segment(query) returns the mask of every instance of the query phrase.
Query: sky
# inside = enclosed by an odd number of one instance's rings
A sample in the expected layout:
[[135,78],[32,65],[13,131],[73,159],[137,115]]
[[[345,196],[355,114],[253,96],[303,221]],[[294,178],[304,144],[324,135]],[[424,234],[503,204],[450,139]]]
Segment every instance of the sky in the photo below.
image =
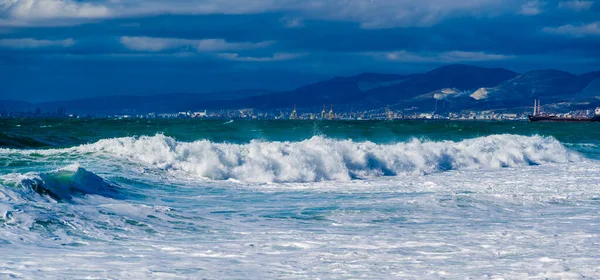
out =
[[396,73],[401,74],[424,72],[443,65],[459,63],[487,67],[503,67],[520,73],[537,69],[558,69],[578,74],[600,69],[600,1],[441,0],[88,0],[0,0],[0,99],[12,99],[36,102],[113,95],[145,95],[169,93],[209,93],[245,89],[288,90],[310,83],[338,76],[348,76],[366,72]]

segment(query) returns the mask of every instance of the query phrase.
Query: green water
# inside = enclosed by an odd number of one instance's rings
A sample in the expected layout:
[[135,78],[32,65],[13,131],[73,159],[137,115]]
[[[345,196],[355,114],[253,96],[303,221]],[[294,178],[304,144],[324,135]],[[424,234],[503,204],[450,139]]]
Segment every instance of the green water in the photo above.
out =
[[[80,279],[105,271],[118,274],[99,274],[106,278],[166,278],[165,274],[143,274],[148,271],[178,273],[186,269],[195,271],[188,278],[247,279],[272,279],[284,268],[300,277],[327,279],[344,278],[392,279],[403,278],[462,277],[466,270],[478,278],[553,278],[547,271],[571,272],[579,274],[555,274],[557,278],[598,278],[598,218],[600,139],[599,123],[550,123],[451,121],[266,121],[103,119],[62,120],[32,119],[0,119],[0,256],[0,271],[27,271],[15,277],[31,279],[50,277],[61,279]],[[437,268],[449,274],[431,275],[431,268]],[[119,271],[143,271],[137,275],[124,275]],[[338,274],[340,268],[350,269],[347,275]],[[74,264],[77,269],[59,270]],[[65,271],[57,277],[50,274]]]
[[102,139],[119,137],[162,134],[173,137],[179,141],[191,141],[206,139],[215,142],[244,143],[257,139],[268,141],[299,141],[318,135],[336,139],[352,139],[356,141],[371,141],[377,143],[388,143],[405,141],[414,138],[433,140],[451,140],[455,141],[494,134],[536,135],[551,136],[565,144],[600,144],[600,123],[532,123],[520,121],[510,122],[454,121],[297,121],[281,120],[277,121],[237,120],[233,121],[219,120],[203,120],[129,119],[125,120],[97,119],[0,119],[0,147],[17,148],[46,148],[66,147],[95,142]]

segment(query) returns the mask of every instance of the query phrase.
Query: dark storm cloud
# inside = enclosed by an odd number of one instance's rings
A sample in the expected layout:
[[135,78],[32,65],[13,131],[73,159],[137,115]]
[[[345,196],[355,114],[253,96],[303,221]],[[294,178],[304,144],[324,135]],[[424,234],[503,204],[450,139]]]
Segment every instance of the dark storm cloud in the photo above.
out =
[[32,100],[45,100],[109,94],[147,94],[167,92],[203,92],[246,88],[287,89],[320,79],[363,72],[388,72],[403,73],[424,71],[440,65],[455,63],[505,67],[517,71],[525,71],[538,68],[557,68],[579,73],[598,69],[600,53],[600,5],[594,1],[512,1],[490,0],[460,2],[447,0],[418,1],[414,0],[266,1],[208,0],[136,1],[0,0],[0,74],[10,82],[0,85],[1,98],[20,98]]

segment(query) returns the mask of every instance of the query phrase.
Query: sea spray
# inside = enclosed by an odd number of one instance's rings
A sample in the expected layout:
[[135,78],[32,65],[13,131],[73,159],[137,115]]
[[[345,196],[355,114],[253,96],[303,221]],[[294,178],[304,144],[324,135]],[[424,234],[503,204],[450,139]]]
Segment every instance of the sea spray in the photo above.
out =
[[[598,204],[600,193],[597,156],[599,133],[594,125],[533,124],[522,122],[318,122],[268,122],[238,121],[222,126],[223,121],[167,120],[161,128],[153,124],[156,120],[60,120],[67,126],[53,125],[54,134],[39,138],[57,145],[0,150],[0,278],[50,279],[109,278],[156,279],[170,278],[269,279],[278,274],[309,278],[333,279],[358,277],[370,279],[421,278],[600,278],[596,263],[599,255]],[[23,127],[22,135],[41,129],[37,120]],[[37,191],[26,180],[40,180]]]
[[348,181],[352,179],[376,176],[393,176],[405,174],[422,175],[452,170],[473,169],[492,169],[551,163],[561,163],[582,160],[581,155],[567,149],[558,141],[552,137],[511,135],[507,134],[486,136],[458,141],[432,141],[416,139],[390,144],[377,144],[369,141],[357,142],[350,140],[338,140],[317,136],[299,142],[286,142],[254,140],[245,144],[217,143],[206,140],[183,142],[161,134],[151,136],[127,137],[101,140],[95,143],[61,150],[5,150],[0,153],[19,153],[23,154],[40,153],[46,155],[65,153],[88,153],[107,156],[139,164],[146,168],[178,172],[182,172],[190,176],[207,178],[215,180],[235,179],[247,182],[310,182],[326,180]]

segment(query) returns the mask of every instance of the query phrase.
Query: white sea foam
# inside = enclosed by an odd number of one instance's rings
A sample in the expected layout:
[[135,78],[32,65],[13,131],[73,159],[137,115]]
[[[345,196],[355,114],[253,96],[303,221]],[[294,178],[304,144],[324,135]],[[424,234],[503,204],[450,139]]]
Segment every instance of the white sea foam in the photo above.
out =
[[379,176],[392,176],[404,174],[428,174],[450,170],[475,169],[491,169],[552,163],[560,163],[583,160],[578,154],[565,148],[561,143],[552,137],[509,135],[494,135],[459,141],[431,141],[415,139],[405,142],[389,144],[378,144],[371,142],[357,142],[350,140],[337,140],[316,136],[306,140],[297,142],[281,142],[253,141],[243,144],[216,143],[206,140],[191,142],[181,142],[172,138],[160,134],[153,136],[129,137],[100,140],[92,144],[61,150],[5,150],[0,152],[28,154],[37,153],[45,155],[65,153],[96,153],[127,160],[154,169],[178,172],[193,176],[219,180],[235,179],[246,182],[311,182],[327,180],[347,181],[352,179]]
[[371,142],[357,142],[350,140],[336,140],[316,136],[300,142],[273,142],[255,141],[245,144],[214,143],[206,140],[193,142],[179,142],[172,138],[162,135],[102,140],[85,148],[97,152],[105,152],[156,168],[176,171],[217,180],[234,179],[250,182],[309,182],[325,180],[338,180],[342,181],[370,176],[409,174],[429,174],[448,170],[467,169],[491,169],[549,163],[562,163],[582,159],[579,155],[567,149],[554,138],[537,136],[495,135],[465,140],[459,142],[447,141],[436,142],[415,139],[405,142],[390,144],[378,144]]
[[418,140],[386,144],[315,137],[299,142],[277,142],[255,141],[243,144],[216,143],[208,141],[182,142],[163,135],[108,139],[72,148],[34,150],[0,149],[0,230],[0,278],[49,279],[81,279],[93,277],[111,279],[268,279],[272,278],[307,279],[427,279],[431,278],[468,279],[515,279],[576,278],[599,279],[600,237],[598,211],[600,192],[599,161],[583,158],[551,137],[506,135],[494,135],[454,142]]
[[[269,279],[276,275],[282,278],[346,279],[351,278],[378,279],[438,279],[598,279],[600,275],[597,262],[600,252],[597,208],[600,186],[596,173],[598,162],[588,161],[581,164],[553,164],[489,170],[470,170],[438,173],[404,180],[389,180],[383,177],[345,182],[330,182],[270,184],[282,186],[278,191],[265,193],[260,190],[266,184],[246,184],[253,189],[233,188],[158,188],[145,189],[147,198],[116,200],[99,196],[82,197],[80,203],[45,203],[28,200],[21,202],[0,200],[0,276],[33,279],[82,279],[91,276],[112,279],[129,278],[146,279]],[[290,190],[283,187],[309,185],[315,189]],[[212,181],[210,185],[231,186],[231,181]]]
[[[555,279],[600,278],[597,261],[599,255],[598,202],[600,198],[599,161],[587,160],[577,164],[559,164],[579,158],[552,138],[500,135],[455,142],[412,141],[387,145],[316,138],[300,142],[254,142],[242,145],[212,143],[207,141],[187,143],[159,135],[150,137],[112,139],[67,150],[21,151],[24,158],[28,152],[46,155],[45,159],[60,158],[72,153],[80,164],[42,172],[17,172],[0,177],[0,278],[51,279],[80,279],[92,277],[112,279],[195,279],[206,278],[229,279],[309,278],[320,279],[421,279],[438,278],[461,279]],[[399,158],[402,153],[425,155],[422,166],[440,161],[438,154],[445,154],[458,164],[434,168],[428,176],[392,177],[370,177],[363,180],[252,184],[239,180],[210,181],[189,177],[165,176],[161,168],[183,174],[197,174],[183,168],[178,161],[194,162],[193,154],[207,146],[218,152],[234,152],[260,145],[273,146],[275,151],[321,145],[335,153],[376,153],[377,157]],[[45,179],[42,185],[52,191],[60,187],[51,184],[58,177],[60,182],[81,189],[66,193],[73,199],[60,202],[18,184],[24,180]],[[104,185],[95,181],[95,173],[106,182],[118,182],[125,197],[115,199],[95,192]],[[154,172],[127,174],[129,165],[158,171]],[[165,163],[153,163],[150,155],[160,150]],[[106,159],[122,169],[106,169]],[[415,166],[398,171],[413,173]],[[466,160],[477,154],[479,162]],[[520,158],[528,159],[509,162],[506,158]],[[449,167],[460,171],[442,173]],[[142,195],[130,195],[126,189]],[[150,184],[136,184],[148,179]],[[496,168],[510,165],[517,168]],[[356,165],[347,170],[357,170]]]

